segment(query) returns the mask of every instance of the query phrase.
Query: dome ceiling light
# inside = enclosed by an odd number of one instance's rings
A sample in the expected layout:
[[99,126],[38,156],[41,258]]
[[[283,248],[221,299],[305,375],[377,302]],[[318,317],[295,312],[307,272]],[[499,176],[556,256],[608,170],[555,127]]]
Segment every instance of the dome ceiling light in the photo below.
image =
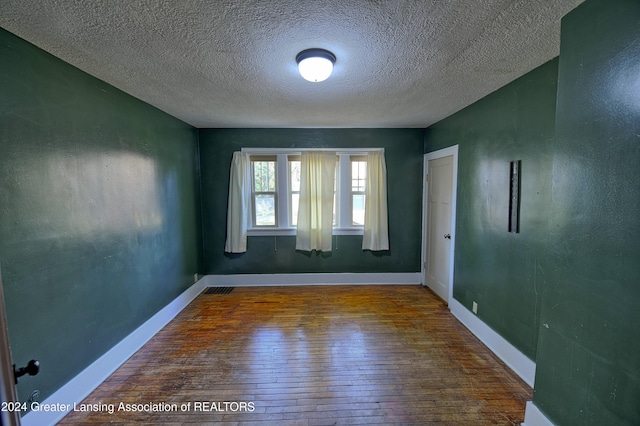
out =
[[297,54],[296,59],[301,76],[306,80],[313,82],[320,82],[326,80],[331,74],[336,58],[334,54],[326,50],[317,48],[303,50]]

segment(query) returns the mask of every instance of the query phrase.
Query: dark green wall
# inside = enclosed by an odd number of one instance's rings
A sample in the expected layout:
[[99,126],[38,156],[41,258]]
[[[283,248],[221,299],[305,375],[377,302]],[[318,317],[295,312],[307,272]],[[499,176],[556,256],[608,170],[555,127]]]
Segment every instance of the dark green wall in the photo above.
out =
[[197,153],[197,130],[139,101],[59,60],[0,28],[0,231],[0,256],[12,352],[16,364],[24,366],[31,357],[41,360],[41,371],[38,376],[22,378],[18,387],[20,398],[24,402],[35,388],[41,391],[39,400],[43,400],[171,301],[193,283],[193,274],[201,271],[201,241]]
[[[421,241],[422,157],[423,129],[208,129],[200,131],[200,140],[203,200],[203,222],[206,274],[263,273],[354,272],[420,272]],[[295,237],[248,237],[248,249],[246,253],[230,255],[224,253],[229,175],[232,153],[244,147],[304,148],[351,148],[384,147],[387,167],[390,248],[388,252],[373,253],[361,250],[362,236],[337,236],[337,247],[330,253],[305,253],[295,251]]]
[[[461,111],[428,128],[425,135],[425,153],[453,145],[459,144],[459,164],[454,282],[453,297],[470,310],[474,301],[478,302],[478,317],[509,341],[531,359],[535,359],[542,290],[545,271],[545,253],[551,185],[551,174],[557,75],[557,58],[547,63]],[[521,216],[519,233],[508,233],[509,177],[509,163],[514,160],[521,160]]]
[[640,425],[640,153],[640,3],[636,0],[588,0],[563,19],[562,28],[550,227],[549,231],[547,280],[543,297],[534,402],[550,419],[560,425]]

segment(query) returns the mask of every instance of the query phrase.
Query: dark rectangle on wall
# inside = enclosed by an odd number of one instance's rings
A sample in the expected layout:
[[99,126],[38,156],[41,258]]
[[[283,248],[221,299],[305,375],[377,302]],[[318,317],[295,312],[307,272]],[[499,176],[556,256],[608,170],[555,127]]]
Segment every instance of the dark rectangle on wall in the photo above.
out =
[[520,194],[520,160],[510,162],[510,187],[509,210],[509,221],[508,228],[509,232],[515,233],[519,233],[519,216]]

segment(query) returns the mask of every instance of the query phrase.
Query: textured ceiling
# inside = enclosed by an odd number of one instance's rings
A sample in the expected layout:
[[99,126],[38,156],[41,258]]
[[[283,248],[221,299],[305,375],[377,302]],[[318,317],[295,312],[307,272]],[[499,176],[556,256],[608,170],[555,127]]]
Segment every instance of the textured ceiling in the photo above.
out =
[[[423,1],[379,0],[332,0],[316,1],[294,0],[98,0],[1,0],[0,5],[0,26],[96,77],[196,127],[425,127],[459,110],[558,55],[560,19],[583,0],[427,0]],[[326,48],[338,56],[333,75],[323,83],[310,83],[299,77],[295,61],[296,53],[310,47]]]

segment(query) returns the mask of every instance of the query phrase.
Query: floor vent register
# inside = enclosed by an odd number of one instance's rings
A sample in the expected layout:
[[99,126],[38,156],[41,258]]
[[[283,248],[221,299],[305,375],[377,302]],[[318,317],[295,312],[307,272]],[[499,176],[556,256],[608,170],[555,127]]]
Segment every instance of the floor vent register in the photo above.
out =
[[234,287],[207,287],[203,293],[204,294],[227,294],[231,293],[234,289]]

